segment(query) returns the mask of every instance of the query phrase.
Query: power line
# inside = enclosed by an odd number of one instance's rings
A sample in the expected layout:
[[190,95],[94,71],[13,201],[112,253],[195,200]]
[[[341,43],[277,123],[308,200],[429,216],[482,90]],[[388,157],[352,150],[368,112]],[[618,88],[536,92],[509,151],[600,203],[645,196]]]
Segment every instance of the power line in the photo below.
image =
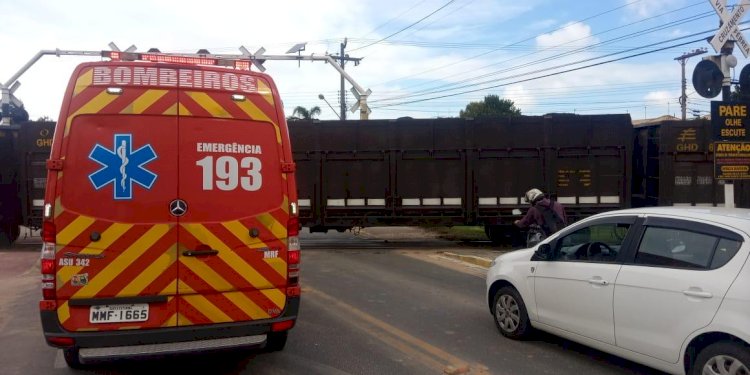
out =
[[[652,47],[658,45],[696,36],[710,32],[715,32],[716,29],[713,29],[668,40],[654,43],[632,49],[597,57],[580,60],[555,66],[514,75],[456,87],[433,91],[402,96],[401,98],[406,98],[410,96],[417,96],[433,94],[450,91],[458,90],[462,89],[504,80],[517,78],[525,75],[529,75],[551,70],[565,67],[571,65],[579,64],[637,50]],[[657,49],[643,53],[633,55],[620,59],[615,59],[606,61],[603,63],[618,61],[628,58],[639,56],[657,51],[661,51],[680,46],[704,40],[702,39],[697,39],[699,40],[676,45],[670,47]],[[525,82],[533,79],[526,79],[505,84],[497,85],[463,92],[474,92],[508,85],[516,83]],[[390,98],[373,101],[373,103],[394,100],[398,98]],[[566,72],[580,70],[580,68],[576,68],[563,71]],[[588,65],[586,67],[601,65],[599,62],[598,64]],[[547,77],[548,75],[539,76],[539,78]],[[373,108],[377,108],[375,105]]]
[[[600,46],[631,38],[653,32],[662,30],[668,27],[674,26],[693,21],[710,16],[711,12],[706,12],[666,24],[631,33],[589,46],[579,47],[571,51],[560,54],[521,64],[499,70],[465,79],[455,82],[447,83],[427,89],[419,90],[403,97],[434,93],[444,91],[439,89],[456,86],[476,80],[527,67],[568,56],[584,51],[590,50],[597,46]],[[509,59],[484,66],[477,69],[482,69],[497,65],[501,65],[510,61],[544,51],[544,50]],[[599,57],[602,58],[631,51],[641,48],[647,48],[647,46],[629,48],[612,53]],[[373,102],[397,99],[402,97],[389,98],[374,100]],[[591,36],[602,34],[623,27],[621,26]],[[559,46],[589,38],[588,37],[564,43]],[[449,78],[463,73],[458,73],[442,78]],[[480,82],[475,84],[481,84],[494,81],[495,80]],[[426,84],[422,83],[410,87],[416,87]],[[469,85],[456,88],[454,89],[460,89]]]
[[565,29],[572,26],[618,10],[644,0],[634,0],[625,4],[597,14],[585,18],[547,32],[542,33],[510,44],[481,53],[459,61],[455,63],[443,65],[438,67],[426,70],[409,76],[401,77],[381,83],[373,85],[373,87],[386,84],[403,79],[404,78],[418,76],[427,73],[453,66],[453,65],[475,59],[500,50],[503,48],[513,46],[519,45],[525,42],[532,40],[541,35],[552,33]]
[[378,108],[409,104],[442,98],[450,97],[484,90],[506,86],[513,84],[521,83],[562,74],[597,66],[641,56],[655,52],[684,46],[695,42],[703,41],[703,38],[695,40],[640,53],[600,62],[561,71],[515,81],[482,88],[428,98],[412,100],[400,103],[386,104],[379,106],[370,106],[373,108]]
[[456,0],[450,0],[445,4],[429,14],[417,21],[405,27],[400,30],[381,39],[361,47],[355,48],[349,51],[351,52],[366,48],[378,43],[379,43],[392,37],[418,24],[446,7]]

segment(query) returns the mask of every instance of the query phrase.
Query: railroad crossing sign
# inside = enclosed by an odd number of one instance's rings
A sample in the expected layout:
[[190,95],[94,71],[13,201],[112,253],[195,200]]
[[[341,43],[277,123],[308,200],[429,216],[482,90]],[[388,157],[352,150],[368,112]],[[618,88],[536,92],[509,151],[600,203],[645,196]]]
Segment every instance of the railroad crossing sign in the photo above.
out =
[[750,45],[738,27],[741,19],[745,16],[750,5],[746,0],[742,0],[730,13],[726,5],[726,0],[709,0],[722,22],[721,26],[714,37],[709,42],[718,54],[727,41],[733,39],[746,58],[750,55]]

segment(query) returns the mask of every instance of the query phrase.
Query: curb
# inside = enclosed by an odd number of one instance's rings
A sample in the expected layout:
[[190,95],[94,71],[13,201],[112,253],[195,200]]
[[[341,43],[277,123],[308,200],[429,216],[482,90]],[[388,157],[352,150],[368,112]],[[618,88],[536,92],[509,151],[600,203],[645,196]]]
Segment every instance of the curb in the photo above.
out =
[[470,255],[463,255],[454,253],[446,252],[441,252],[444,256],[458,260],[469,263],[486,268],[490,267],[492,260],[486,258]]

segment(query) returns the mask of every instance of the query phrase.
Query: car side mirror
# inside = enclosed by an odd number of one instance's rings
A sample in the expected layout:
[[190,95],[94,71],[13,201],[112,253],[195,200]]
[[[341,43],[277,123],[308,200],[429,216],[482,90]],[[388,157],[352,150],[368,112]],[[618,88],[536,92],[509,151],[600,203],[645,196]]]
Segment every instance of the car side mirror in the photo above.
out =
[[533,261],[547,261],[552,259],[552,247],[547,243],[538,246],[537,250],[534,253],[531,259]]

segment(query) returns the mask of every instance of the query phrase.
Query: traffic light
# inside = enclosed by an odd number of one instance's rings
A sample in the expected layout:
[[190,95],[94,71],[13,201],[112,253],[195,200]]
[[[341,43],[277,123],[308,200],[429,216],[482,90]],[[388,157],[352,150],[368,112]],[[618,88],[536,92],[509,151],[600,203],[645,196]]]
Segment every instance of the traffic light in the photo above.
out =
[[722,84],[724,77],[720,66],[720,62],[715,61],[718,56],[711,56],[704,59],[697,64],[693,72],[692,82],[697,93],[704,98],[713,98],[720,94],[722,90]]

